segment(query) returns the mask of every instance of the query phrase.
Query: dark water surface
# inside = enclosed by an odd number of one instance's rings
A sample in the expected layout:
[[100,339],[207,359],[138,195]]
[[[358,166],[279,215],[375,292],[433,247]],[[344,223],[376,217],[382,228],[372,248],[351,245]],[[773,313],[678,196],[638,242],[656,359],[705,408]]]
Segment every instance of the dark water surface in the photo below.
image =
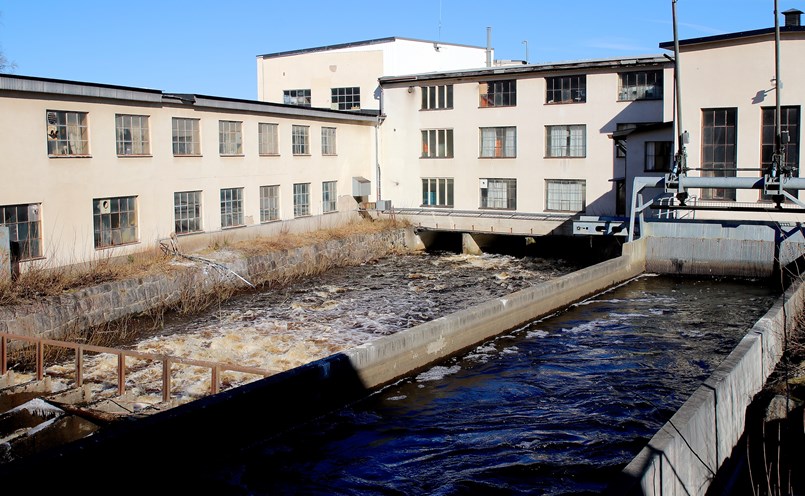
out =
[[354,405],[271,439],[256,439],[254,445],[218,464],[218,470],[203,475],[225,492],[248,494],[444,495],[465,494],[598,494],[735,346],[753,324],[771,306],[776,294],[758,281],[713,280],[644,276],[563,312],[484,343],[466,355],[446,361],[421,374],[392,385]]

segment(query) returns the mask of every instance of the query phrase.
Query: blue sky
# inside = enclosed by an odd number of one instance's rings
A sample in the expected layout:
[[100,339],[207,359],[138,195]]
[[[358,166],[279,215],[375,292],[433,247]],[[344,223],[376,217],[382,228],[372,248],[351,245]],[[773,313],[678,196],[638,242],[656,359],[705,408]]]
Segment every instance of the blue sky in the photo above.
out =
[[[498,59],[525,59],[526,45],[531,63],[662,53],[657,44],[673,39],[671,0],[526,0],[503,2],[472,0],[306,1],[248,0],[139,0],[135,2],[116,2],[108,0],[76,0],[71,3],[51,0],[0,0],[0,50],[16,65],[15,74],[130,86],[256,100],[256,55],[360,40],[396,36],[481,46],[486,46],[486,27],[492,27],[492,43]],[[680,38],[691,38],[774,26],[774,0],[677,0]],[[779,0],[779,11],[795,8],[805,11],[805,0]]]

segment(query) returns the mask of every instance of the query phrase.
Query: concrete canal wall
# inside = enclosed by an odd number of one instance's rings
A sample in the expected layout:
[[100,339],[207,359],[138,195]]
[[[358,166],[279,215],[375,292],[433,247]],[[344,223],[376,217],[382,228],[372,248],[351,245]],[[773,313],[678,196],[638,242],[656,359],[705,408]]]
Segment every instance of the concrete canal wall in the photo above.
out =
[[714,477],[744,432],[746,411],[753,398],[763,387],[782,355],[785,329],[790,333],[796,324],[796,317],[802,314],[805,297],[805,284],[798,282],[791,286],[769,311],[760,319],[718,368],[693,394],[624,470],[623,479],[613,486],[611,494],[648,496],[673,494],[704,495]]

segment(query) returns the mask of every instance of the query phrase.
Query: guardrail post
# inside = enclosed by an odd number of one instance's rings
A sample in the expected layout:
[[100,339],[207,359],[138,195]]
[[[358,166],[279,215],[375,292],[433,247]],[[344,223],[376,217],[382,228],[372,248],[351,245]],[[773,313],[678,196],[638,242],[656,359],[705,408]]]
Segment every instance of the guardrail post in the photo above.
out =
[[75,379],[76,387],[82,386],[83,382],[83,351],[82,346],[78,345],[75,350],[76,355],[75,358]]
[[7,371],[7,337],[4,335],[0,335],[0,375],[5,375]]
[[211,394],[217,394],[219,391],[219,379],[220,367],[216,365],[216,366],[211,367]]
[[44,373],[44,361],[43,350],[44,346],[41,340],[36,340],[36,368],[37,380],[40,381],[43,379]]
[[163,402],[167,402],[170,398],[170,391],[171,387],[170,380],[170,369],[171,367],[170,358],[166,356],[163,360],[163,383],[162,398]]
[[118,395],[123,395],[125,391],[125,378],[126,374],[125,363],[125,354],[121,352],[118,355]]

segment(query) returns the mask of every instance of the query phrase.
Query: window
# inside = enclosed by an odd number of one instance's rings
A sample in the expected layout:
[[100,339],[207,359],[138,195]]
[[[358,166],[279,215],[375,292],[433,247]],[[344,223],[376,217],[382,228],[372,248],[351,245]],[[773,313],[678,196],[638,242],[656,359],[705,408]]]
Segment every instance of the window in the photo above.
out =
[[431,130],[421,130],[422,142],[422,151],[421,158],[453,158],[453,129],[431,129]]
[[454,206],[454,178],[422,178],[422,206],[429,206],[450,207]]
[[[721,108],[719,109],[702,109],[702,170],[702,177],[736,177],[736,135],[737,108]],[[736,200],[735,189],[719,188],[701,189],[701,198],[717,200]]]
[[19,243],[20,253],[20,260],[30,260],[42,257],[42,233],[40,216],[41,204],[23,204],[19,205],[14,205],[0,206],[0,225],[8,227],[10,241]]
[[294,155],[310,155],[309,146],[309,127],[307,126],[294,125],[292,128],[292,149]]
[[[781,131],[788,134],[788,143],[784,145],[785,157],[785,165],[792,167],[797,168],[799,164],[800,116],[800,106],[783,106],[781,109]],[[762,108],[761,164],[765,172],[770,170],[775,144],[775,107]]]
[[259,150],[259,155],[279,155],[278,134],[278,124],[259,123],[258,128]]
[[306,107],[311,107],[311,89],[295,89],[291,90],[283,90],[283,102],[286,104],[301,106]]
[[87,113],[80,112],[46,111],[48,154],[54,156],[84,156],[89,154],[88,141],[88,134]]
[[546,182],[546,211],[553,211],[576,212],[583,212],[586,207],[586,201],[585,196],[586,184],[586,180],[568,180],[548,179]]
[[337,110],[360,110],[360,87],[348,87],[344,88],[331,88],[331,108]]
[[269,222],[279,220],[279,185],[273,185],[269,186],[260,186],[260,222]]
[[421,94],[422,98],[421,105],[421,110],[449,109],[453,108],[453,85],[441,85],[437,86],[426,86],[421,88]]
[[575,76],[553,77],[546,78],[546,103],[577,103],[586,102],[586,75],[577,75]]
[[177,156],[201,156],[199,124],[199,119],[176,118],[172,118],[172,132],[173,154]]
[[480,107],[516,106],[516,80],[507,80],[505,81],[483,82],[479,83],[480,93]]
[[175,226],[174,230],[177,235],[198,232],[202,231],[201,222],[201,191],[191,191],[187,192],[174,192],[174,218]]
[[480,128],[480,158],[500,158],[504,157],[509,158],[516,157],[516,127],[491,127],[487,128]]
[[669,141],[649,141],[645,143],[645,172],[670,172],[673,161],[673,142]]
[[137,210],[136,206],[137,196],[130,196],[93,200],[94,242],[96,249],[105,248],[137,242]]
[[627,155],[627,139],[629,133],[627,131],[637,128],[637,124],[631,123],[616,123],[616,131],[614,139],[615,155],[618,158],[625,158]]
[[335,212],[337,209],[337,181],[327,181],[322,183],[322,209],[323,213]]
[[655,71],[647,71],[620,73],[619,78],[618,99],[622,101],[629,101],[649,99],[662,99],[663,95],[663,73],[660,69]]
[[328,127],[322,127],[321,131],[322,149],[322,155],[336,155],[336,128]]
[[235,227],[244,225],[243,202],[243,188],[229,188],[220,190],[221,222],[221,228]]
[[294,217],[310,216],[310,183],[297,183],[293,185],[293,195]]
[[546,126],[546,157],[586,157],[586,125],[556,125],[554,126]]
[[150,155],[150,150],[149,135],[148,116],[138,115],[126,115],[116,114],[115,120],[116,130],[116,149],[117,155]]
[[481,199],[480,208],[516,210],[516,179],[480,179],[480,185]]
[[219,151],[220,155],[229,156],[242,155],[242,122],[238,121],[219,121]]

